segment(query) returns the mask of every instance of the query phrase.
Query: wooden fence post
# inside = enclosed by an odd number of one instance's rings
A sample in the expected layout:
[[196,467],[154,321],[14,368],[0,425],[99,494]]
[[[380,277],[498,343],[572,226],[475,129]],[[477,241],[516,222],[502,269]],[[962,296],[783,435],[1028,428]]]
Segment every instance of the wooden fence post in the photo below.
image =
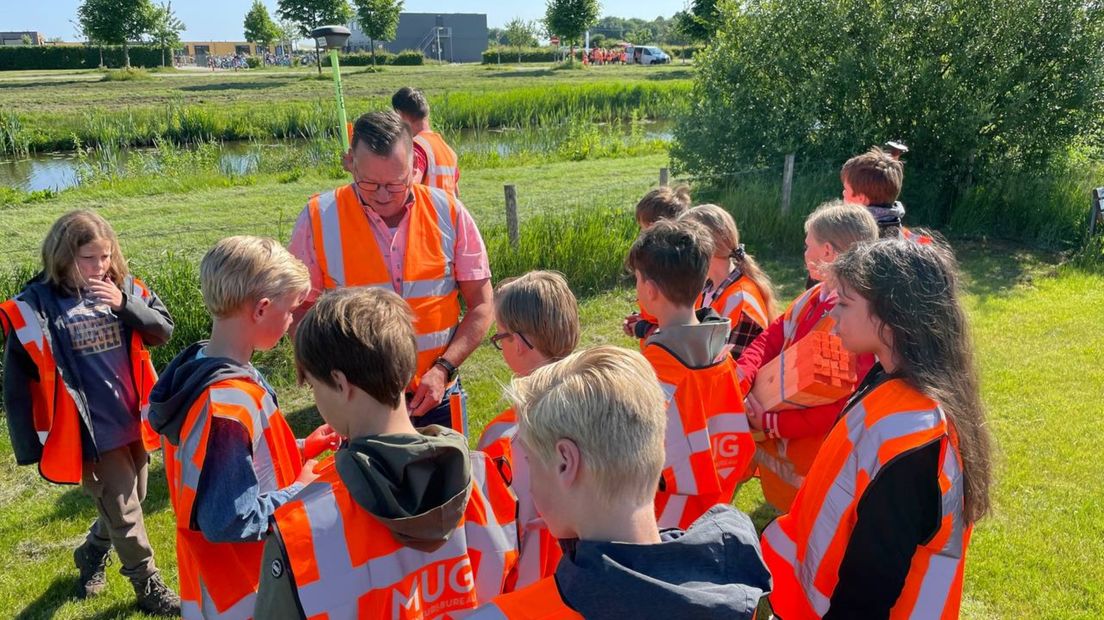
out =
[[512,247],[516,249],[519,244],[519,232],[517,212],[517,199],[516,186],[512,184],[504,185],[507,228],[509,241]]
[[662,188],[668,186],[669,182],[669,170],[665,167],[661,167],[659,173],[659,184]]
[[794,159],[795,155],[791,153],[785,156],[783,179],[782,187],[781,208],[782,215],[789,214],[791,209],[791,199]]

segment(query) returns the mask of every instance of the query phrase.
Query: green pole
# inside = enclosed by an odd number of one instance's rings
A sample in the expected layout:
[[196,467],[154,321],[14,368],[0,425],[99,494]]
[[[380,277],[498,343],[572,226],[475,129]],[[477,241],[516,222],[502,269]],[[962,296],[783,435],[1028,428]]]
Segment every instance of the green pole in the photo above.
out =
[[335,87],[335,95],[338,108],[339,118],[339,133],[344,152],[348,151],[350,147],[349,138],[347,128],[347,118],[342,88],[338,56],[338,50],[334,48],[330,48],[329,53]]

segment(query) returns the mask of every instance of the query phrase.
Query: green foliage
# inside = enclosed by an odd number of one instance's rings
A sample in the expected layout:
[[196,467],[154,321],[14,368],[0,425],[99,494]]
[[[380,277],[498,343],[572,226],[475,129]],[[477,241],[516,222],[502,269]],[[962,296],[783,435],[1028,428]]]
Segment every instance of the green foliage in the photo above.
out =
[[425,64],[426,59],[423,53],[417,50],[404,50],[397,53],[389,64],[400,66],[419,66]]
[[585,31],[598,20],[599,8],[598,0],[547,0],[545,19],[545,26],[549,33],[560,36],[562,43],[574,45],[580,42]]
[[[102,50],[105,67],[121,67],[125,64],[122,48],[117,46],[92,47],[84,46],[9,46],[0,48],[0,70],[42,70],[65,69],[89,69],[98,67],[100,63],[100,54]],[[158,47],[144,46],[128,46],[128,53],[132,66],[145,67],[157,67],[161,61],[161,51]]]
[[403,0],[352,0],[355,7],[357,21],[362,31],[369,39],[372,52],[373,64],[375,64],[376,46],[376,41],[388,41],[394,39],[399,19],[403,6]]
[[[298,27],[300,37],[309,37],[312,30],[317,27],[325,25],[338,25],[347,23],[353,18],[353,13],[346,0],[278,0],[278,8],[277,13],[280,18],[292,22]],[[316,39],[315,48],[317,58],[316,62],[319,74],[321,74],[321,56],[320,49]]]
[[518,62],[521,62],[520,57],[520,51],[527,47],[534,47],[538,44],[535,36],[536,28],[533,23],[519,17],[513,19],[506,24],[504,30],[504,34],[507,44],[519,52],[519,58]]
[[[482,53],[482,64],[498,64],[503,57],[508,62],[516,58],[518,63],[546,63],[559,61],[564,54],[553,47],[537,47],[518,49],[510,47],[490,47]],[[582,51],[576,50],[575,58],[581,60]]]
[[[417,50],[405,50],[395,54],[384,51],[379,51],[374,54],[365,52],[359,52],[339,55],[339,66],[362,66],[383,65],[406,66],[416,66],[425,64],[425,56]],[[330,66],[328,55],[321,63],[326,67]]]
[[102,80],[106,82],[129,81],[147,81],[153,78],[146,69],[130,67],[132,68],[111,69],[105,70]]
[[244,37],[246,41],[260,44],[267,47],[281,36],[280,28],[273,20],[267,8],[261,0],[254,0],[253,4],[245,16],[243,24]]
[[722,25],[710,46],[696,56],[697,79],[691,106],[678,127],[672,154],[681,170],[720,173],[774,164],[793,151],[806,160],[842,159],[891,138],[903,137],[913,150],[908,168],[934,183],[929,223],[939,225],[951,220],[951,207],[958,194],[980,180],[1044,169],[1054,158],[1060,158],[1100,110],[1097,89],[1104,71],[1102,4],[1077,0],[1029,0],[1012,4],[991,0],[959,0],[945,4],[920,0],[892,3],[757,0],[747,3],[722,3]]
[[248,68],[259,68],[263,66],[264,60],[264,55],[262,54],[259,56],[249,56],[245,58],[246,64]]
[[176,16],[170,2],[155,6],[152,13],[150,26],[148,31],[151,39],[160,48],[162,56],[160,65],[165,66],[167,53],[179,46],[181,39],[180,33],[186,29],[186,25]]
[[692,0],[687,10],[677,12],[674,18],[677,30],[689,39],[696,42],[706,42],[710,40],[715,32],[721,17],[718,10],[717,0]]
[[138,40],[148,33],[153,25],[155,10],[150,0],[84,0],[78,10],[78,19],[81,29],[90,40],[100,43],[117,44],[122,47],[125,67],[130,67],[128,48],[129,41]]

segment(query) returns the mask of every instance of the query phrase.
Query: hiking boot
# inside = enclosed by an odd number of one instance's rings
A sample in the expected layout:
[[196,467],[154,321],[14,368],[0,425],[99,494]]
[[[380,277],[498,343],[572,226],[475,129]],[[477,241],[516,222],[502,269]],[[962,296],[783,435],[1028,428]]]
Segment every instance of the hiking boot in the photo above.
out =
[[103,592],[107,585],[106,570],[109,560],[109,553],[110,549],[104,550],[99,549],[86,542],[74,550],[74,563],[79,572],[79,582],[77,590],[78,597],[87,598],[96,596]]
[[181,616],[181,601],[178,595],[169,588],[163,581],[159,573],[155,573],[148,578],[131,580],[135,591],[138,605],[141,610],[151,615],[164,616]]

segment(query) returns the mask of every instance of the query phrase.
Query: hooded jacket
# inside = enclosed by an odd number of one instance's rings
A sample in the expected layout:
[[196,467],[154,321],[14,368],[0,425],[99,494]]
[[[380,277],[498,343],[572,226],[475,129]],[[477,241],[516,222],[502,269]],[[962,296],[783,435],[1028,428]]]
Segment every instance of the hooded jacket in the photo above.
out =
[[[719,505],[710,509],[686,530],[671,529],[660,531],[662,542],[655,544],[636,544],[577,540],[563,541],[564,555],[553,577],[516,592],[502,596],[470,617],[475,620],[523,617],[531,619],[572,617],[564,607],[589,620],[621,620],[643,618],[712,620],[752,618],[760,598],[771,591],[771,577],[765,565],[752,522],[746,515],[727,505]],[[552,584],[559,601],[542,597]]]
[[[431,424],[414,434],[377,435],[354,439],[336,453],[331,461],[318,465],[319,478],[275,515],[262,562],[262,574],[254,616],[260,618],[311,617],[312,594],[301,589],[324,587],[332,610],[378,595],[383,602],[370,609],[371,617],[386,618],[394,597],[412,595],[402,585],[425,566],[456,561],[450,549],[442,549],[460,530],[465,532],[472,518],[472,508],[486,515],[492,527],[502,527],[502,521],[509,521],[499,549],[480,548],[482,558],[470,564],[485,571],[495,571],[490,552],[516,559],[517,531],[513,521],[517,504],[496,469],[485,467],[491,461],[480,453],[469,453],[465,437],[452,430]],[[332,547],[336,539],[349,546],[357,543],[342,532],[325,530],[325,544],[313,533],[310,540],[296,539],[298,532],[283,529],[282,524],[308,519],[311,533],[328,525],[311,520],[306,505],[320,493],[332,493],[339,505],[347,495],[358,509],[371,516],[367,523],[388,532],[401,549],[390,553],[404,553],[401,547],[424,553],[409,574],[383,576],[384,567],[346,582],[344,587],[295,573],[295,566],[303,566],[303,557]],[[349,556],[365,558],[360,564],[347,566],[342,574],[362,571],[378,557],[371,548],[349,549]],[[492,573],[475,575],[476,591],[484,583],[498,583],[497,595],[510,563],[497,577]],[[364,544],[390,548],[394,543],[379,544],[377,532],[368,532]],[[433,601],[426,598],[419,607],[431,618]],[[311,553],[303,555],[289,554],[288,548],[301,549],[306,545]],[[350,513],[344,513],[340,523],[349,524]],[[476,537],[466,536],[466,544],[475,544]]]

